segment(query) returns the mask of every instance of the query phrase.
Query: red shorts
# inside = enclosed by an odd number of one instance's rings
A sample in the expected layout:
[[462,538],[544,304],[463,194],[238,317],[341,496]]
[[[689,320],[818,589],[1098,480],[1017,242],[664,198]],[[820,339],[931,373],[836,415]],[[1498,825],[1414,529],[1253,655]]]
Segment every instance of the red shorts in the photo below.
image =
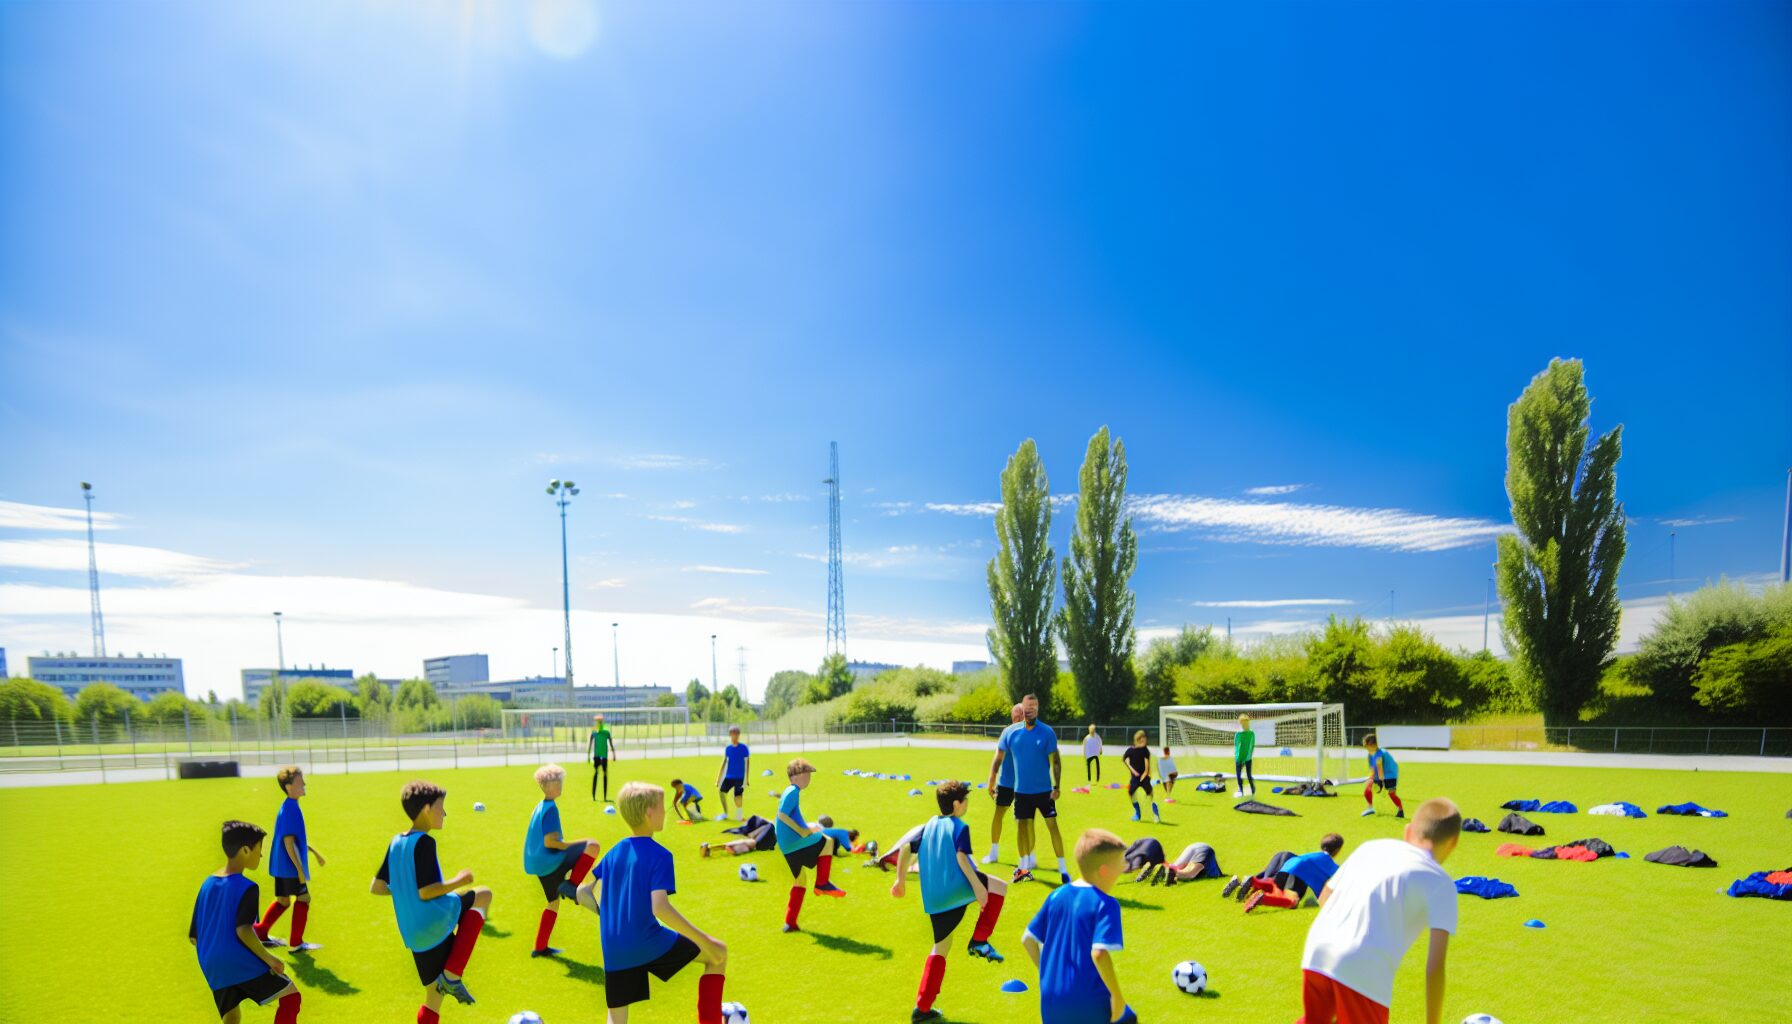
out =
[[1389,1008],[1374,1001],[1327,976],[1309,970],[1303,972],[1303,1004],[1304,1016],[1296,1024],[1388,1024]]

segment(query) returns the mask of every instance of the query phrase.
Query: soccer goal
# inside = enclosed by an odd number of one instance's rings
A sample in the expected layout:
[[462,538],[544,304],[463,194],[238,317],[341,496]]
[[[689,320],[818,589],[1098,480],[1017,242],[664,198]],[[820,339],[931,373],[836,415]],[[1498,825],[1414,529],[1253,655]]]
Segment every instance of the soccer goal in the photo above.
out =
[[538,708],[506,709],[501,712],[504,738],[509,741],[583,744],[596,716],[601,714],[616,743],[637,743],[662,740],[680,740],[686,738],[690,731],[689,707],[581,708]]
[[[1349,777],[1343,704],[1305,703],[1168,706],[1159,708],[1161,743],[1171,746],[1174,754],[1220,758],[1230,775],[1234,738],[1240,730],[1238,717],[1249,714],[1256,735],[1255,766],[1271,769],[1252,773],[1256,779],[1275,782],[1324,781],[1334,786],[1363,781],[1363,777]],[[1205,774],[1201,771],[1183,770],[1184,775]],[[1285,764],[1288,771],[1276,771]],[[1280,756],[1287,749],[1289,757]]]

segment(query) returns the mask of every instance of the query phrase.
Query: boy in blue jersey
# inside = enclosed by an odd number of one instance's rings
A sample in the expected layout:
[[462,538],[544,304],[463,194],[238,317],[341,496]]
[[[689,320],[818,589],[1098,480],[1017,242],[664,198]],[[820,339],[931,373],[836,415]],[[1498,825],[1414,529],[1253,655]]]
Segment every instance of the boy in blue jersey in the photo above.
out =
[[737,817],[744,819],[744,787],[749,776],[750,752],[749,747],[741,742],[741,730],[733,726],[729,730],[730,743],[724,747],[722,763],[718,773],[717,786],[722,810],[717,820],[730,820],[726,809],[728,793],[733,792]]
[[294,901],[289,946],[294,953],[304,953],[323,948],[318,944],[305,942],[303,938],[311,899],[308,889],[309,869],[308,857],[315,857],[320,867],[326,863],[322,855],[308,844],[304,818],[298,802],[307,792],[306,781],[301,769],[295,765],[281,768],[275,778],[286,798],[278,811],[273,838],[273,852],[269,872],[274,882],[275,900],[268,905],[264,915],[254,929],[263,946],[276,947],[282,945],[281,941],[270,937],[269,930]]
[[[985,788],[996,805],[991,827],[991,843],[989,851],[980,861],[985,864],[995,864],[999,859],[999,847],[1005,818],[1014,801],[1014,765],[1012,760],[999,755],[992,767],[992,777]],[[1023,721],[1023,709],[1020,703],[1012,705],[1010,729]],[[1001,745],[1001,737],[999,735],[997,745],[999,752]]]
[[1322,891],[1337,869],[1337,857],[1344,844],[1343,836],[1330,832],[1322,838],[1319,851],[1298,856],[1278,854],[1262,873],[1248,880],[1248,886],[1239,888],[1239,894],[1249,893],[1244,898],[1244,912],[1248,914],[1260,906],[1295,909],[1310,890],[1315,896]]
[[258,886],[243,873],[260,865],[265,831],[251,823],[234,820],[222,823],[222,845],[228,863],[207,878],[199,889],[188,933],[224,1024],[236,1024],[241,1020],[240,1002],[250,999],[261,1005],[278,1000],[274,1024],[296,1024],[302,998],[293,983],[285,977],[285,965],[265,951],[253,927],[259,902]]
[[1396,818],[1404,818],[1404,807],[1397,793],[1399,766],[1388,752],[1379,748],[1376,735],[1372,733],[1364,737],[1363,745],[1368,755],[1370,778],[1364,789],[1365,802],[1369,805],[1360,815],[1366,817],[1375,815],[1374,791],[1384,789],[1397,809]]
[[595,840],[588,838],[570,841],[564,840],[557,801],[563,790],[565,771],[560,765],[550,764],[538,769],[533,776],[544,796],[533,812],[526,835],[523,858],[525,870],[539,879],[547,902],[538,925],[538,931],[531,957],[554,956],[563,951],[549,945],[561,897],[574,898],[578,887],[594,865],[599,848]]
[[446,790],[427,781],[412,781],[401,788],[401,805],[411,821],[411,829],[393,838],[369,891],[376,895],[391,897],[401,937],[413,956],[420,981],[425,987],[424,1000],[417,1013],[417,1024],[439,1024],[439,1010],[445,994],[469,1005],[475,1001],[462,980],[491,902],[492,892],[486,887],[472,887],[473,872],[464,869],[445,881],[430,832],[444,827]]
[[801,792],[811,783],[815,767],[805,759],[797,758],[788,763],[787,774],[790,784],[781,795],[775,825],[777,844],[794,877],[782,930],[787,933],[799,931],[798,920],[806,892],[806,870],[813,867],[816,872],[815,890],[818,894],[841,898],[846,894],[829,880],[832,858],[829,851],[833,844],[828,837],[817,832],[803,818],[800,807]]
[[890,893],[900,899],[905,892],[908,859],[911,853],[919,855],[923,909],[931,918],[934,942],[926,961],[911,1020],[912,1024],[945,1020],[945,1015],[933,1006],[942,986],[951,935],[961,922],[970,903],[981,907],[967,948],[971,955],[999,962],[1004,959],[989,942],[1001,913],[1006,885],[975,869],[968,826],[962,820],[967,807],[969,788],[961,781],[951,781],[940,784],[935,795],[941,813],[925,825],[920,835],[898,847],[897,878]]
[[674,812],[680,820],[693,822],[702,818],[701,805],[702,795],[695,787],[676,778],[672,780],[670,790]]
[[700,960],[705,970],[699,981],[697,1013],[699,1024],[723,1024],[722,1002],[727,956],[726,944],[692,925],[669,901],[676,888],[672,854],[651,837],[663,829],[665,821],[664,790],[645,782],[628,782],[618,795],[617,810],[632,834],[612,847],[578,891],[578,902],[599,914],[609,1024],[626,1024],[630,1005],[649,999],[649,974],[666,982],[693,960]]
[[1051,892],[1027,928],[1022,942],[1040,971],[1039,986],[1043,1024],[1136,1024],[1137,1018],[1122,995],[1111,954],[1123,948],[1120,904],[1110,893],[1123,871],[1125,843],[1117,836],[1101,829],[1085,830],[1074,848],[1080,879]]

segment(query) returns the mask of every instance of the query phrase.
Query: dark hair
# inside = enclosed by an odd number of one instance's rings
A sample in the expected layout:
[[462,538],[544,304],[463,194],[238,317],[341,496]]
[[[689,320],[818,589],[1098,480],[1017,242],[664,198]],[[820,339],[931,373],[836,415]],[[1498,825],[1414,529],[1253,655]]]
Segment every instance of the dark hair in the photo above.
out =
[[1362,740],[1362,744],[1367,744],[1374,743],[1379,746],[1378,740],[1375,733],[1372,732],[1365,735]]
[[242,848],[258,846],[266,834],[265,830],[254,824],[239,820],[228,820],[223,822],[221,838],[223,851],[227,857],[235,857]]
[[445,797],[447,790],[431,782],[420,780],[416,780],[405,784],[401,791],[401,803],[407,816],[413,820],[426,808]]
[[955,780],[942,783],[937,787],[936,796],[941,815],[951,815],[955,803],[968,799],[969,789],[964,782]]
[[1344,843],[1342,836],[1336,833],[1328,833],[1322,839],[1320,846],[1322,851],[1334,857],[1341,849]]

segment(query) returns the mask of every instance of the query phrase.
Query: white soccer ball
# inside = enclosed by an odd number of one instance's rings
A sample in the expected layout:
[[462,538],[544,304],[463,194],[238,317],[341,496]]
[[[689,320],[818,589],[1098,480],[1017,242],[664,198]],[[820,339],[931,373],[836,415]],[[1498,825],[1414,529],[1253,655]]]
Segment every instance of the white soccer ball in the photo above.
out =
[[1503,1024],[1498,1019],[1489,1014],[1483,1013],[1476,1013],[1464,1018],[1463,1024]]
[[476,812],[484,812],[486,808],[483,802],[475,802],[472,809]]
[[542,1018],[536,1013],[532,1011],[522,1011],[512,1015],[509,1019],[509,1024],[543,1024]]
[[1203,993],[1207,986],[1207,971],[1198,961],[1183,961],[1176,965],[1172,973],[1173,982],[1178,989],[1191,995]]
[[748,1012],[744,1005],[736,1002],[723,1003],[722,1008],[724,1024],[749,1024]]
[[758,879],[758,874],[756,866],[750,863],[741,864],[738,870],[738,875],[740,880],[746,882],[756,882]]

